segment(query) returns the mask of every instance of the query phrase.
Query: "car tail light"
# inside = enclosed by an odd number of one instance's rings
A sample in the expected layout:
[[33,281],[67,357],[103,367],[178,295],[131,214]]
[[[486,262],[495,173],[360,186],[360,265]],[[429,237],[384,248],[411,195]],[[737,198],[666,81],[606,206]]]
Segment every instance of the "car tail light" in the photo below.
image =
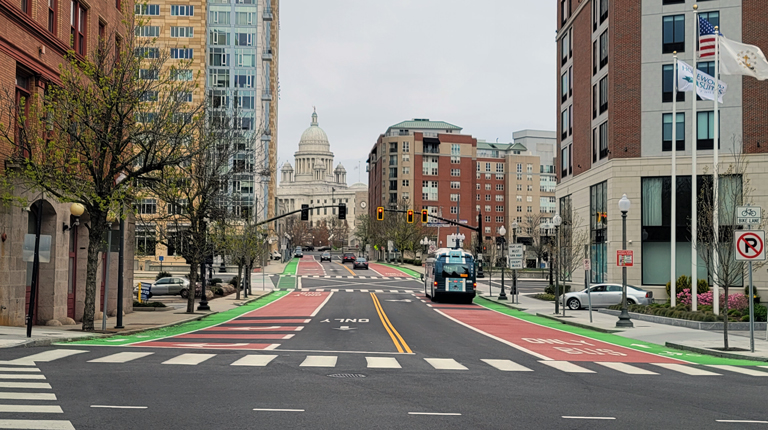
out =
[[475,281],[473,284],[473,288],[475,288],[476,290],[477,284]]
[[437,286],[438,282],[437,284],[437,281],[434,281],[433,285],[436,286]]

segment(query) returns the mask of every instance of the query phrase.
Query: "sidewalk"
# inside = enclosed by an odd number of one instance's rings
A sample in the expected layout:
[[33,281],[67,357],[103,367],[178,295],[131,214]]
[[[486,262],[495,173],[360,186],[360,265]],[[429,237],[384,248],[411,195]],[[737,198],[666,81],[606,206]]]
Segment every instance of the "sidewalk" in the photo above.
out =
[[0,348],[42,346],[46,346],[54,343],[75,340],[85,340],[91,338],[108,336],[116,333],[127,334],[149,329],[164,327],[178,324],[189,321],[201,319],[206,316],[230,310],[249,302],[253,301],[271,292],[271,290],[262,291],[253,287],[253,293],[246,299],[235,300],[236,294],[216,298],[208,302],[211,309],[209,312],[197,311],[193,314],[187,314],[184,310],[171,307],[164,311],[136,311],[126,314],[123,318],[123,329],[115,329],[116,317],[107,318],[106,333],[101,332],[102,322],[101,318],[93,322],[97,331],[93,332],[82,332],[82,324],[55,327],[43,326],[33,326],[31,339],[26,337],[26,327],[16,327],[0,326]]
[[755,331],[755,353],[749,352],[749,331],[729,331],[729,346],[745,349],[742,351],[720,351],[714,348],[723,348],[723,333],[719,331],[707,331],[637,320],[633,320],[634,328],[624,329],[616,328],[617,317],[593,310],[592,315],[592,322],[590,322],[589,311],[585,309],[576,311],[566,309],[564,318],[562,306],[559,315],[554,315],[554,302],[542,301],[526,295],[518,295],[519,304],[513,303],[513,297],[509,293],[507,302],[498,300],[498,288],[494,289],[494,295],[488,297],[488,284],[479,284],[480,294],[483,298],[532,314],[556,320],[562,323],[614,334],[626,338],[704,354],[730,358],[768,361],[768,343],[765,331]]

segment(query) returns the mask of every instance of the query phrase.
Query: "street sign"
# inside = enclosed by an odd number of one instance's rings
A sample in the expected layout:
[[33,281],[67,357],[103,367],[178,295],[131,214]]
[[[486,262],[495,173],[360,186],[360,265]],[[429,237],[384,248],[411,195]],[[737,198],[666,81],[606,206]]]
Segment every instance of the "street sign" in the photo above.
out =
[[160,255],[162,256],[158,256],[158,260],[161,262],[164,261],[164,256]]
[[761,220],[761,207],[757,206],[739,206],[736,208],[737,224],[756,225],[760,224]]
[[591,260],[589,259],[584,259],[583,262],[584,270],[588,271],[591,270]]
[[633,267],[633,250],[617,250],[617,266],[622,267]]
[[765,236],[764,231],[747,231],[743,230],[734,232],[734,240],[736,251],[736,261],[761,261],[765,260]]
[[509,262],[509,268],[512,269],[523,269],[523,261],[520,259],[510,259]]
[[510,259],[522,260],[524,257],[524,245],[522,244],[510,244],[508,247],[508,255]]

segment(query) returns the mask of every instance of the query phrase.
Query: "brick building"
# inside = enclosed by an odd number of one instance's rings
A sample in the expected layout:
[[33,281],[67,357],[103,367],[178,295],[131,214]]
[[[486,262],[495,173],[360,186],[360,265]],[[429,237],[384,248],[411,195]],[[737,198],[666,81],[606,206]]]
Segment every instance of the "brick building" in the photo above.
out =
[[[673,94],[673,55],[709,74],[714,75],[714,62],[695,58],[693,0],[630,0],[622,2],[557,0],[558,148],[556,168],[558,177],[557,195],[560,214],[575,227],[586,229],[593,273],[591,282],[618,281],[622,274],[612,261],[616,250],[621,248],[622,230],[618,201],[625,193],[632,203],[627,220],[628,248],[634,250],[635,264],[628,271],[628,282],[654,290],[657,298],[666,298],[663,287],[671,275],[671,224],[677,229],[675,275],[691,275],[690,215],[691,207],[692,149],[695,143],[698,163],[696,176],[712,175],[714,156],[714,102],[698,101],[696,111],[697,131],[692,133],[693,110],[691,93]],[[720,171],[725,170],[734,161],[734,154],[745,154],[749,164],[745,175],[754,188],[754,204],[768,206],[768,177],[765,172],[768,132],[765,112],[768,107],[768,84],[748,77],[720,76],[729,88],[720,109]],[[700,16],[717,25],[727,38],[768,49],[768,8],[758,0],[714,0],[697,2]],[[677,218],[673,224],[670,213],[671,152],[674,145],[677,158]],[[707,279],[706,267],[700,259],[698,267],[698,279]],[[768,286],[768,277],[757,274],[757,286]],[[583,271],[576,270],[573,281],[577,284],[583,281]],[[678,99],[677,118],[672,118],[673,97]],[[677,136],[672,136],[672,120],[677,122]]]

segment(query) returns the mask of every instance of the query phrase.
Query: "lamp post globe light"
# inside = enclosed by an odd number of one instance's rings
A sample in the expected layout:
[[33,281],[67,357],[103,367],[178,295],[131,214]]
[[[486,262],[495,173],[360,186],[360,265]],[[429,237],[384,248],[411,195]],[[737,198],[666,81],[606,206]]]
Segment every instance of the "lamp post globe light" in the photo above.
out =
[[560,294],[559,283],[560,247],[559,228],[562,222],[562,217],[557,213],[553,218],[553,223],[555,227],[556,244],[555,245],[556,252],[557,258],[556,256],[555,277],[555,314],[559,314],[559,296]]
[[[518,269],[513,269],[513,287],[511,293],[513,297],[513,302],[517,302],[516,298],[517,292],[517,281],[516,270]],[[516,231],[519,225],[518,224],[516,220],[512,222],[511,226],[513,234],[513,244],[516,244]]]
[[[626,270],[626,266],[622,266],[622,290],[621,313],[615,327],[632,328],[633,324],[630,319],[627,308],[627,291]],[[618,205],[621,212],[622,220],[622,250],[626,250],[627,243],[626,236],[626,221],[627,213],[630,209],[631,203],[626,194],[623,194],[622,198],[619,200]]]
[[504,252],[504,248],[506,248],[506,230],[504,226],[500,226],[499,233],[503,242],[502,247],[502,260],[503,262],[502,267],[501,290],[499,295],[498,300],[508,300],[505,292],[505,288],[504,281],[506,261]]

